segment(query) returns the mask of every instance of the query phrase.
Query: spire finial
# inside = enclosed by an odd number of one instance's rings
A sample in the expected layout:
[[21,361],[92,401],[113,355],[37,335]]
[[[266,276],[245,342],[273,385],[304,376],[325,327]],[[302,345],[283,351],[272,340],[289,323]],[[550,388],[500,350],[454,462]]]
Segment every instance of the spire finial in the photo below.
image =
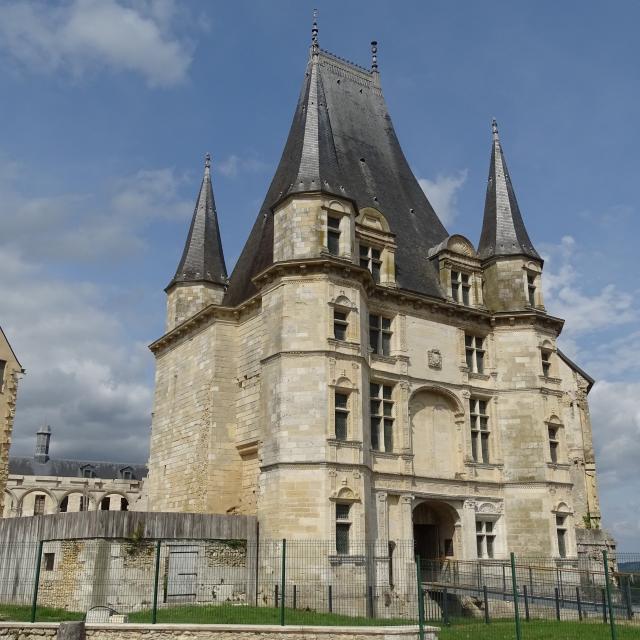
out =
[[319,46],[318,43],[318,25],[317,20],[318,14],[318,10],[314,8],[313,13],[312,38],[312,50],[314,54],[318,53]]
[[208,151],[205,155],[205,174],[208,175],[210,174],[211,160],[211,155]]
[[497,121],[494,117],[492,120],[492,131],[494,139],[498,140],[498,128]]
[[378,68],[377,53],[378,49],[377,48],[378,43],[374,40],[375,41],[371,41],[371,72],[378,72]]

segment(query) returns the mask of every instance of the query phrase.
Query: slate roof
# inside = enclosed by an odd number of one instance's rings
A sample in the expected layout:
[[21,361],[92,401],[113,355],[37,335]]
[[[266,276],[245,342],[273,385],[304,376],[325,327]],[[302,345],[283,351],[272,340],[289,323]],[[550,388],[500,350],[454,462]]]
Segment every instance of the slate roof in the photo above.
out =
[[496,120],[492,122],[493,136],[491,160],[485,203],[483,223],[478,250],[479,258],[486,259],[496,256],[524,255],[535,259],[541,260],[528,235],[517,201],[499,137]]
[[83,470],[88,464],[94,471],[97,479],[122,479],[121,471],[128,468],[132,471],[133,479],[140,480],[147,476],[147,466],[142,464],[132,464],[120,462],[110,462],[83,460],[51,459],[43,463],[38,462],[32,457],[9,457],[9,473],[15,475],[30,475],[64,477],[83,477]]
[[205,160],[205,170],[188,235],[180,262],[173,278],[167,288],[178,282],[210,282],[215,284],[226,285],[228,280],[211,181],[210,162],[210,155],[207,153]]
[[407,163],[395,133],[380,86],[377,65],[370,71],[313,46],[311,50],[300,95],[284,150],[270,187],[255,223],[231,277],[224,303],[231,306],[241,303],[257,291],[250,279],[273,263],[273,207],[292,193],[321,192],[352,200],[357,208],[374,207],[384,214],[397,241],[396,278],[399,287],[440,298],[444,297],[435,270],[427,258],[428,249],[442,241],[448,235]]
[[559,349],[557,349],[557,354],[570,368],[576,372],[586,380],[588,384],[587,392],[591,390],[591,389],[595,383],[595,379],[593,378],[574,362],[562,351]]

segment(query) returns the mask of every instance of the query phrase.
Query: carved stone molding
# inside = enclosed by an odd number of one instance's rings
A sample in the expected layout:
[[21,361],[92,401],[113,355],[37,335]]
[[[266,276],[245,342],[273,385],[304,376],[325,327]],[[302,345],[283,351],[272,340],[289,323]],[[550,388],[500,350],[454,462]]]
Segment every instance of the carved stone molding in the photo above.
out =
[[441,353],[439,349],[432,349],[427,352],[428,364],[429,368],[437,370],[442,370],[442,357]]

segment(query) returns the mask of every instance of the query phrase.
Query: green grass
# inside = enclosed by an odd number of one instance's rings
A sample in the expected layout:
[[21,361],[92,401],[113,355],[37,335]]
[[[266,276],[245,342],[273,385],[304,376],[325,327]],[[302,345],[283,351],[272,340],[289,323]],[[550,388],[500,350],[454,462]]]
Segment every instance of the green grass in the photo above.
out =
[[[280,621],[279,609],[264,607],[179,605],[158,610],[157,623],[228,624],[269,624],[278,625]],[[530,622],[521,622],[522,640],[610,640],[610,626],[602,623],[559,622],[534,620]],[[513,621],[496,621],[487,625],[481,620],[464,618],[455,620],[451,626],[445,626],[440,622],[426,622],[430,626],[441,627],[440,640],[515,640],[515,625]],[[286,623],[290,625],[327,626],[355,626],[400,625],[415,624],[414,621],[399,619],[374,619],[302,610],[285,609]],[[41,622],[53,622],[83,619],[83,613],[38,606],[36,621]],[[0,605],[0,620],[26,622],[30,620],[31,607],[27,605]],[[617,640],[640,640],[640,626],[628,626],[620,623],[617,627]],[[129,614],[129,622],[149,623],[151,619],[151,610],[142,610]]]
[[[36,621],[41,622],[52,622],[82,620],[84,614],[79,612],[67,611],[62,609],[43,607],[38,607]],[[31,617],[31,607],[27,605],[14,605],[0,604],[0,620],[6,621],[25,622],[29,622]]]

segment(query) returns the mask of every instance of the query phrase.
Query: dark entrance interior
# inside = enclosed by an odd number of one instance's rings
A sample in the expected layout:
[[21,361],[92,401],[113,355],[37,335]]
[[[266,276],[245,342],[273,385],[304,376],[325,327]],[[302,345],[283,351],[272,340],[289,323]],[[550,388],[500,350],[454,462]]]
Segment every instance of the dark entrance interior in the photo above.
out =
[[438,500],[430,500],[421,503],[413,510],[413,518],[414,548],[416,556],[420,557],[423,579],[429,581],[437,580],[438,575],[444,562],[447,558],[453,558],[455,554],[455,538],[457,515],[456,511],[448,504]]

